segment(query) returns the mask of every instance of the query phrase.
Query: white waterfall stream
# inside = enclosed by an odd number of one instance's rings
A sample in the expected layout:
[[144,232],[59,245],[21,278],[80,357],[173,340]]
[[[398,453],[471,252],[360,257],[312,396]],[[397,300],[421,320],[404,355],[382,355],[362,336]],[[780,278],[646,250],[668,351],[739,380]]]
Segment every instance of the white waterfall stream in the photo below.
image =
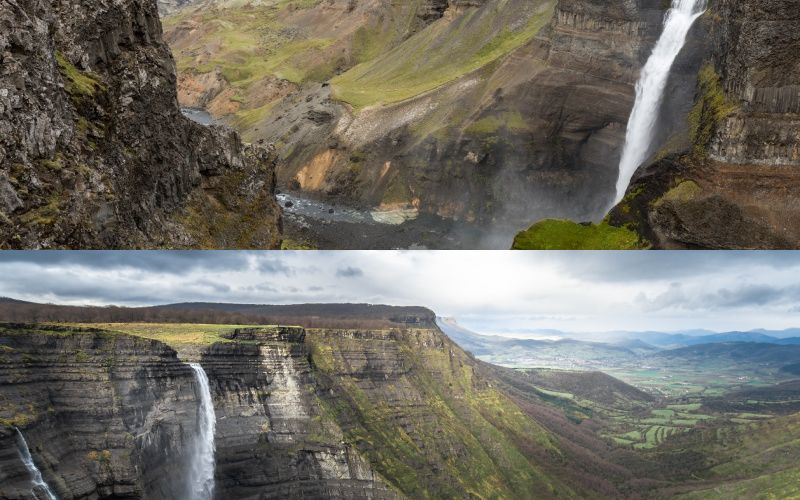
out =
[[197,411],[197,433],[192,444],[190,459],[188,493],[190,500],[209,500],[213,497],[214,484],[215,452],[214,439],[216,420],[208,378],[202,366],[196,363],[191,363],[190,366],[193,371],[196,385],[195,386],[200,404]]
[[34,462],[27,443],[19,428],[15,428],[18,436],[19,446],[19,450],[24,464],[31,475],[32,490],[36,498],[44,497],[48,500],[57,500],[56,496],[49,486],[44,480],[40,471]]
[[707,0],[673,0],[672,5],[665,17],[663,31],[642,71],[636,86],[636,99],[628,122],[624,147],[620,163],[614,205],[621,201],[635,172],[647,158],[650,151],[653,134],[664,92],[672,65],[683,47],[689,30],[697,18],[704,13]]

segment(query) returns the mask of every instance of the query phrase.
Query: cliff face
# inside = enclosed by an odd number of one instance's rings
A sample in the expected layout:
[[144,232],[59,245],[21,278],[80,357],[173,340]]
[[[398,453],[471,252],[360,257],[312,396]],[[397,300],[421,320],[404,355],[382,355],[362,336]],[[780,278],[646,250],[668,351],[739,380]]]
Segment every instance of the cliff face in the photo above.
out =
[[309,361],[309,353],[304,345],[305,333],[302,328],[284,330],[279,336],[268,330],[248,335],[251,339],[248,344],[230,343],[215,344],[201,355],[201,362],[212,382],[217,420],[216,486],[219,492],[238,498],[316,498],[327,497],[350,498],[393,498],[397,496],[345,440],[336,422],[329,417],[315,394],[314,379]]
[[190,368],[178,360],[173,350],[158,342],[97,332],[40,332],[14,327],[3,329],[0,335],[0,404],[2,408],[0,495],[5,498],[30,498],[30,477],[20,461],[16,435],[11,425],[21,429],[47,482],[60,497],[174,497],[182,492],[179,478],[186,475],[180,460],[184,441],[194,434],[196,401]]
[[[534,494],[540,498],[575,496],[587,486],[585,482],[566,482],[562,474],[570,460],[562,451],[561,442],[497,388],[494,380],[481,370],[479,364],[434,328],[384,330],[340,329],[314,329],[307,332],[319,386],[318,394],[341,427],[346,437],[373,465],[376,470],[410,498],[481,496],[522,497]],[[564,420],[565,427],[574,427]]]
[[109,332],[85,329],[5,324],[0,334],[0,497],[28,499],[32,483],[20,459],[14,426],[23,432],[45,480],[60,497],[174,498],[182,493],[190,456],[187,446],[197,431],[199,395],[190,368],[181,360],[199,362],[207,374],[216,417],[215,444],[215,497],[247,498],[324,497],[369,498],[489,495],[552,497],[600,492],[611,495],[628,477],[599,458],[607,446],[556,411],[547,409],[534,393],[514,400],[499,388],[504,383],[433,327],[407,327],[372,329],[312,329],[273,327],[240,329],[223,336],[229,340],[208,345],[177,343],[178,353],[160,342]]
[[800,186],[800,63],[794,55],[800,50],[800,39],[797,28],[800,23],[800,4],[795,0],[772,2],[753,0],[738,2],[721,0],[712,4],[705,20],[712,43],[701,72],[692,110],[687,122],[692,144],[681,152],[643,168],[629,189],[626,199],[611,212],[612,224],[633,227],[654,246],[669,248],[795,248],[800,246],[800,199],[797,194]]
[[[3,426],[0,435],[0,495],[4,498],[29,498],[31,479],[22,465],[12,425],[22,430],[46,481],[60,497],[176,498],[183,495],[188,459],[186,446],[196,431],[198,397],[190,368],[178,358],[174,350],[159,342],[106,332],[36,331],[24,326],[11,326],[0,332],[0,400]],[[326,415],[316,396],[302,329],[266,329],[249,335],[247,342],[220,343],[187,350],[183,355],[199,361],[208,375],[217,421],[215,437],[216,479],[216,497],[257,498],[313,497],[392,498],[398,497],[344,439],[335,421]]]
[[94,2],[83,1],[69,5],[31,0],[14,0],[0,5],[0,248],[104,247],[275,247],[279,242],[280,211],[274,200],[274,158],[268,151],[242,146],[236,134],[219,128],[201,126],[183,118],[177,106],[174,64],[163,38],[155,1]]

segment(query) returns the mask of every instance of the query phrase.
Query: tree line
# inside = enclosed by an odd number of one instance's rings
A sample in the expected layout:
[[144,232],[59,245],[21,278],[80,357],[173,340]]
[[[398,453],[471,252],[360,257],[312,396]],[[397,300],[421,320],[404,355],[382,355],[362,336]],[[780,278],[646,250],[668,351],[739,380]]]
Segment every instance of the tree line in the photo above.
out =
[[248,306],[232,304],[179,304],[167,306],[137,307],[105,306],[71,306],[14,301],[6,299],[0,302],[0,322],[33,323],[53,322],[60,323],[174,323],[289,325],[310,328],[381,328],[405,326],[432,326],[434,319],[433,313],[423,308],[395,308],[388,306],[374,306],[354,304],[335,304],[283,306]]

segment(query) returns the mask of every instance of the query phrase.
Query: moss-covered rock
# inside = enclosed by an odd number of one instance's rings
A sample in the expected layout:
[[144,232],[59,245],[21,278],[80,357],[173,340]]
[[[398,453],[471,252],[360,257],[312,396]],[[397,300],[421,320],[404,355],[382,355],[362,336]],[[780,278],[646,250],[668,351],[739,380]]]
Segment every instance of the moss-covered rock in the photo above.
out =
[[722,87],[719,76],[712,64],[706,64],[698,74],[698,88],[699,96],[688,117],[689,131],[695,154],[702,156],[706,154],[706,150],[719,123],[725,118],[735,111],[736,107],[726,96]]

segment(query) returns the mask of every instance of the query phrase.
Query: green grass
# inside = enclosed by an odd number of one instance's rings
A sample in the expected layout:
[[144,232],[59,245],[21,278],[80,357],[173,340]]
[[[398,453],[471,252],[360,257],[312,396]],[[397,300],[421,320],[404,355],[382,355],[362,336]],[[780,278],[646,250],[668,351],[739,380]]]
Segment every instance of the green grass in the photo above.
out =
[[[189,74],[203,74],[218,68],[226,80],[237,92],[238,97],[233,100],[244,101],[245,109],[238,114],[236,126],[241,130],[247,129],[269,112],[268,102],[248,102],[240,96],[247,95],[252,87],[267,78],[283,79],[297,84],[309,81],[323,81],[332,76],[335,69],[332,58],[325,52],[335,40],[323,38],[311,38],[300,35],[286,35],[286,29],[291,27],[283,25],[279,20],[280,13],[287,8],[310,8],[316,5],[316,1],[300,2],[283,2],[273,6],[241,6],[233,4],[210,11],[181,13],[165,18],[163,22],[168,29],[190,18],[202,24],[203,30],[187,49],[173,47],[179,72]],[[198,64],[195,47],[215,47],[208,58]]]
[[504,128],[513,132],[517,132],[529,130],[529,126],[519,112],[508,112],[482,118],[468,126],[465,130],[468,133],[476,135],[492,135],[497,133],[500,129]]
[[74,96],[94,96],[97,91],[104,88],[103,84],[96,77],[90,73],[81,71],[69,62],[62,53],[56,52],[55,56],[59,67],[60,72],[66,80],[65,85],[67,92]]
[[223,337],[223,334],[232,332],[235,328],[251,327],[256,325],[235,325],[164,323],[76,323],[71,326],[86,328],[93,328],[122,333],[138,337],[160,341],[170,346],[194,344],[199,345],[208,345],[217,342],[230,342],[230,340]]
[[[716,418],[711,416],[693,413],[701,407],[701,403],[691,403],[687,404],[670,404],[663,408],[650,409],[650,416],[642,417],[625,412],[612,419],[614,423],[610,429],[605,431],[603,435],[612,439],[616,444],[636,449],[645,450],[655,449],[671,436],[688,431],[694,427],[700,421]],[[630,430],[632,426],[635,430]],[[617,429],[616,434],[613,429]]]
[[693,181],[689,180],[680,182],[666,193],[653,204],[657,207],[663,205],[664,202],[670,201],[684,203],[696,198],[702,194],[703,192],[702,188]]
[[[423,94],[491,63],[531,40],[552,17],[555,1],[547,0],[526,11],[523,4],[508,5],[503,9],[486,6],[480,9],[467,9],[454,21],[434,23],[395,48],[368,62],[360,64],[331,80],[334,96],[358,109],[378,104],[397,102]],[[527,22],[515,31],[508,30],[507,26],[517,22],[520,15],[527,16]]]
[[289,239],[283,239],[281,245],[281,250],[317,250],[317,248],[313,246],[303,242]]
[[543,389],[537,387],[536,390],[542,394],[558,398],[570,400],[574,400],[576,397],[572,394],[567,392],[561,392]]
[[619,228],[611,226],[605,221],[599,224],[584,225],[565,220],[548,219],[538,222],[526,231],[521,232],[515,237],[512,249],[519,250],[630,250],[646,248],[640,241],[639,237],[636,233],[625,228]]
[[667,408],[679,411],[694,411],[699,410],[703,403],[690,403],[688,404],[673,404],[667,405]]

